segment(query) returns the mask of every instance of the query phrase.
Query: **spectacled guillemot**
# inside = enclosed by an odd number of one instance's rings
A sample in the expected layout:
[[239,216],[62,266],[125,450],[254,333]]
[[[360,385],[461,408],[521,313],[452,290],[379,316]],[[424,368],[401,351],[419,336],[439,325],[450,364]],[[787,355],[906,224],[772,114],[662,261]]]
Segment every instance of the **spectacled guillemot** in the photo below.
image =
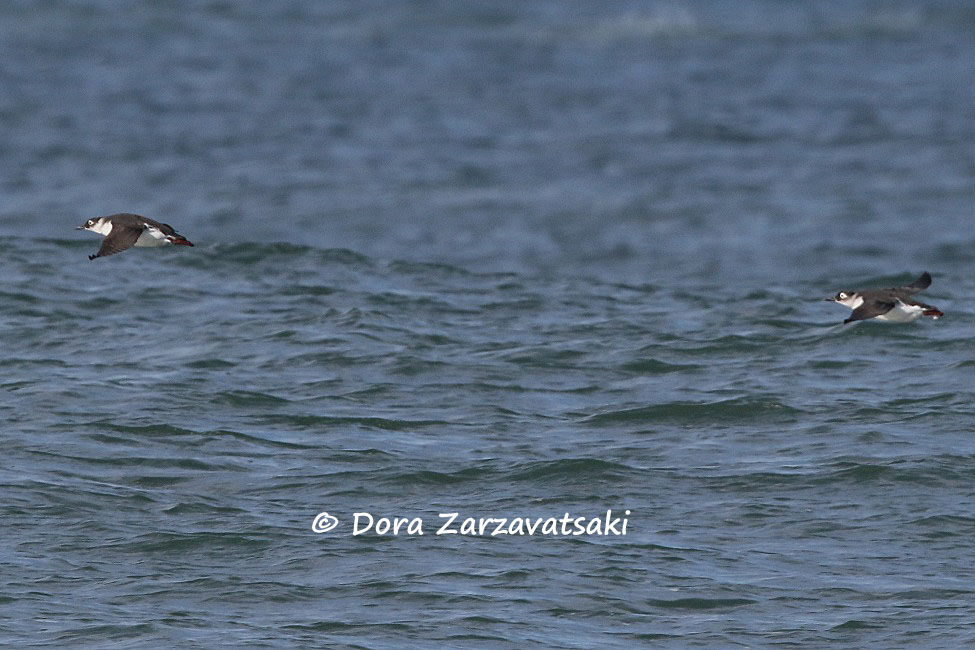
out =
[[894,322],[911,322],[922,316],[929,316],[936,319],[945,315],[938,308],[912,299],[912,295],[930,286],[932,280],[929,272],[924,272],[912,283],[903,287],[876,289],[863,289],[840,291],[833,297],[825,300],[839,303],[853,310],[851,315],[844,323],[869,319]]
[[191,242],[174,230],[171,226],[146,217],[129,213],[121,213],[88,219],[79,229],[91,231],[106,236],[97,254],[89,255],[89,259],[115,254],[131,247],[152,247],[170,244],[193,246]]

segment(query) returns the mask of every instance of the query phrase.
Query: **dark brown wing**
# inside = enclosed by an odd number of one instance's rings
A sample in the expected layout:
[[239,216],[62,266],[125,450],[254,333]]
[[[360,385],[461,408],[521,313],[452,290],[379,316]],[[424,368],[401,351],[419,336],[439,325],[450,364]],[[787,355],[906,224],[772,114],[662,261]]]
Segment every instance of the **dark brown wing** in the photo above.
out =
[[881,289],[857,289],[857,293],[882,292],[892,292],[899,298],[904,298],[927,288],[931,285],[932,281],[931,275],[925,271],[916,279],[910,284],[899,287],[892,287]]
[[850,317],[843,321],[846,323],[873,318],[886,313],[895,307],[895,302],[891,301],[875,300],[866,301],[855,309],[853,311]]
[[177,234],[174,228],[168,224],[146,217],[140,217],[140,219],[149,225],[158,229],[165,235],[172,236]]
[[120,226],[116,223],[108,235],[104,239],[102,245],[97,253],[89,256],[90,260],[100,257],[114,254],[132,247],[145,229],[142,227]]
[[109,215],[108,219],[111,219],[114,227],[120,227],[118,226],[144,228],[147,224],[158,229],[165,235],[172,235],[176,234],[174,229],[169,225],[150,218],[132,213],[119,213],[117,214]]
[[901,288],[911,294],[912,294],[920,291],[930,286],[932,279],[929,273],[925,271],[911,284]]

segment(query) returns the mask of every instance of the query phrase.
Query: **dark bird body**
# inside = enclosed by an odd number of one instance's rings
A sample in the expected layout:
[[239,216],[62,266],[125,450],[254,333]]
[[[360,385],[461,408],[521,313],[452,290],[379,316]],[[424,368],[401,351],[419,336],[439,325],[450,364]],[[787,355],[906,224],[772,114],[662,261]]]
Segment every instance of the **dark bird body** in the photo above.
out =
[[77,229],[92,231],[105,236],[102,245],[96,254],[90,255],[89,259],[111,255],[133,247],[151,247],[169,244],[193,246],[191,242],[177,232],[170,225],[139,215],[128,213],[120,213],[107,216],[90,219]]
[[844,323],[870,319],[895,322],[910,322],[922,316],[929,316],[936,319],[945,315],[938,308],[913,299],[913,295],[930,286],[932,280],[929,272],[923,272],[913,283],[901,287],[877,289],[861,289],[839,292],[833,297],[825,300],[839,303],[854,310]]

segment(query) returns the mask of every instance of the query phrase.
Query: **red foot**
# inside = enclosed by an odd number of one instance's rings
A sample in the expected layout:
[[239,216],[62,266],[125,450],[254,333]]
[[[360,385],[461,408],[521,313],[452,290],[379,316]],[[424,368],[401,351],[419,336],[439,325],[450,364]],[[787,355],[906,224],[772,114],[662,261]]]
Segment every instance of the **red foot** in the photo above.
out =
[[924,316],[930,316],[936,319],[941,317],[945,314],[939,310],[935,309],[929,309],[922,312]]
[[168,238],[171,243],[177,245],[190,246],[194,246],[190,241],[181,236],[172,236]]

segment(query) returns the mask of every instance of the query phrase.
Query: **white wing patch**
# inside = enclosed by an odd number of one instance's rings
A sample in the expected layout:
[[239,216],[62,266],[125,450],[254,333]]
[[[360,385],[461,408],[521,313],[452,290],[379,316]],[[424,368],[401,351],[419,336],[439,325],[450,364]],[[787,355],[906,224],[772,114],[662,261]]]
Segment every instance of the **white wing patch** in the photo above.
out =
[[911,322],[917,319],[923,314],[924,308],[916,305],[908,305],[898,300],[893,308],[884,314],[877,316],[876,319],[879,320],[894,322]]
[[155,227],[151,226],[147,226],[145,230],[141,234],[133,246],[140,247],[152,247],[159,246],[170,243],[162,231]]

